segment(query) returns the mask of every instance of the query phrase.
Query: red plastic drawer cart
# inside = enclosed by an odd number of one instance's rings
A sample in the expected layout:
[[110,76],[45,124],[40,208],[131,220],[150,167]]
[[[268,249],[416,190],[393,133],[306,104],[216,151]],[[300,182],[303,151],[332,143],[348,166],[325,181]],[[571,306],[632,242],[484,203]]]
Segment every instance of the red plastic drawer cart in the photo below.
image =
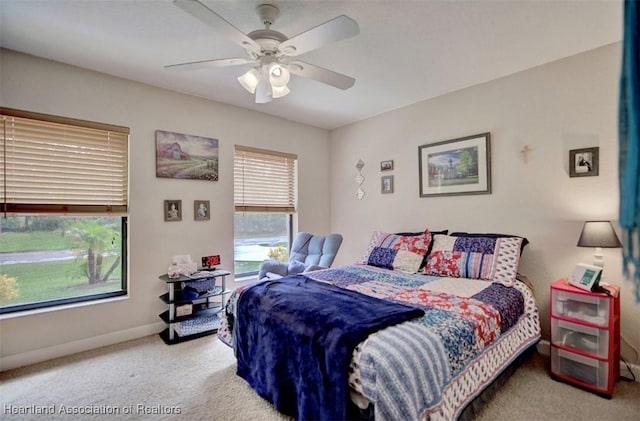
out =
[[612,397],[615,382],[619,374],[620,364],[620,310],[619,287],[612,285],[604,286],[609,293],[586,291],[569,285],[567,278],[556,280],[551,286],[551,375],[554,379],[564,381],[591,391],[608,398]]

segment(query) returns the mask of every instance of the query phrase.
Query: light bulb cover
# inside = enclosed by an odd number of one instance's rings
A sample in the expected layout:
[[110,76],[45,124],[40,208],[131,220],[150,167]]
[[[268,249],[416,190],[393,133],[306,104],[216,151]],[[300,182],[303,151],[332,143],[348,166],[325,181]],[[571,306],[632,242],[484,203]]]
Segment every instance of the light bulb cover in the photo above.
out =
[[244,74],[237,78],[239,82],[249,93],[254,94],[259,83],[261,79],[261,75],[257,68],[252,68]]
[[290,79],[290,73],[288,69],[284,66],[278,63],[272,63],[269,68],[269,78],[270,82],[273,87],[286,87]]
[[255,90],[255,103],[267,103],[272,101],[272,90],[268,75],[268,70],[267,66],[263,66],[262,71],[262,76],[259,80]]
[[275,98],[280,98],[285,96],[290,93],[290,90],[286,85],[281,87],[273,86],[272,87],[272,97]]

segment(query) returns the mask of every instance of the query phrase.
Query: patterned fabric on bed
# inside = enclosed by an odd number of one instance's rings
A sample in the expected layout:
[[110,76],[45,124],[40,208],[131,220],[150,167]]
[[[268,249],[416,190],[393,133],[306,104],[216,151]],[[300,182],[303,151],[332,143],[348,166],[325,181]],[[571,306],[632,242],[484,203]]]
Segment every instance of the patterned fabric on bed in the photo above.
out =
[[[427,327],[437,334],[445,347],[449,362],[451,376],[455,375],[467,362],[483,348],[492,342],[503,332],[516,322],[523,310],[522,294],[518,291],[500,284],[487,282],[484,288],[472,297],[466,297],[440,292],[432,292],[429,288],[429,284],[437,280],[442,282],[442,278],[419,275],[408,275],[393,271],[387,271],[362,265],[354,265],[345,267],[315,272],[308,275],[314,279],[330,282],[338,286],[380,298],[413,304],[425,310],[425,316],[414,321]],[[449,281],[456,282],[456,278]]]
[[367,252],[363,257],[360,263],[378,267],[410,273],[416,273],[422,267],[426,255],[431,246],[432,240],[432,234],[426,230],[419,235],[410,235],[392,234],[379,231],[375,231],[372,235]]
[[520,253],[523,237],[472,237],[458,236],[436,235],[433,242],[433,247],[424,268],[424,274],[437,276],[456,277],[491,280],[503,283],[508,286],[512,286],[516,276],[520,258]]
[[[523,317],[525,302],[521,288],[513,288],[494,282],[461,278],[447,278],[405,273],[359,264],[344,267],[310,272],[309,277],[368,295],[417,306],[425,311],[425,316],[374,333],[356,347],[350,366],[349,383],[352,390],[374,404],[376,420],[412,419],[429,418],[428,414],[451,410],[443,405],[443,391],[464,372],[470,364],[480,358],[484,349],[493,345],[502,333],[506,332]],[[224,321],[218,334],[224,342],[231,343],[231,318]],[[227,313],[232,317],[238,294],[236,290],[228,302]],[[467,395],[455,398],[464,401]]]

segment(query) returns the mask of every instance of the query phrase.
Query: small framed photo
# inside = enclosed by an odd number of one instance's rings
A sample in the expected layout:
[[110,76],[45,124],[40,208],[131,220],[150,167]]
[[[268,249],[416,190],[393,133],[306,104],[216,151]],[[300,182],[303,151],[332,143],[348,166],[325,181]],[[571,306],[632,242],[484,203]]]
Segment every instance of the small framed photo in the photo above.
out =
[[393,193],[393,186],[394,180],[393,176],[384,176],[382,177],[381,178],[381,193],[384,194],[388,194]]
[[182,221],[182,200],[164,200],[164,221]]
[[569,152],[569,173],[570,177],[599,176],[599,147],[593,147],[591,148],[587,148],[571,150]]
[[194,202],[194,220],[199,221],[210,220],[210,201],[196,200]]
[[393,170],[393,160],[384,160],[386,161],[381,161],[380,166],[380,171],[388,171]]

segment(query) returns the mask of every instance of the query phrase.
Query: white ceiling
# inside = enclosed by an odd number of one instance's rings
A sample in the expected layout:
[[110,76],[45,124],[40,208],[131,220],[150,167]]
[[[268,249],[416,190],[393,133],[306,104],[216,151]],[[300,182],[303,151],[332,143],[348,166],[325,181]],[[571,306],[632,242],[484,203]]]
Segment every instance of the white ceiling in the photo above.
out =
[[164,65],[217,58],[245,57],[244,50],[167,0],[0,0],[0,45],[5,48],[273,115],[326,129],[332,129],[414,103],[622,40],[622,1],[591,0],[587,1],[476,0],[472,1],[368,0],[331,1],[327,0],[202,0],[205,4],[245,33],[262,28],[255,11],[256,5],[268,2],[281,8],[281,16],[271,28],[291,37],[342,14],[357,20],[361,35],[331,44],[297,58],[357,78],[352,89],[343,91],[306,78],[292,77],[289,95],[267,104],[254,104],[254,98],[239,85],[235,78],[249,69],[245,66],[178,72],[165,71]]

